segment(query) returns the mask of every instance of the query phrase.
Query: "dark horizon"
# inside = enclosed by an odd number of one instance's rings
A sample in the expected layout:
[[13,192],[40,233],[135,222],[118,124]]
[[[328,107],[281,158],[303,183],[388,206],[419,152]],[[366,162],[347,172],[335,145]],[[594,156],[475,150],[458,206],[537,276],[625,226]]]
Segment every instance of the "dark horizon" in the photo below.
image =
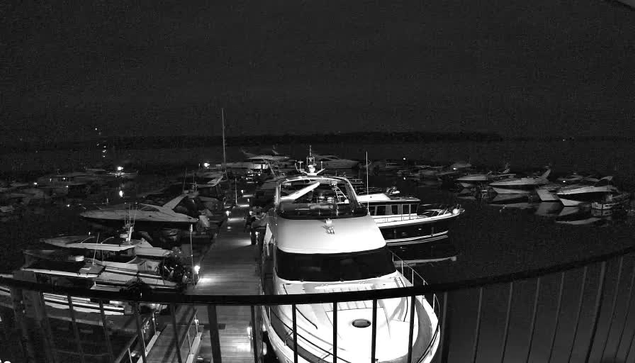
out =
[[[400,143],[439,142],[443,143],[464,142],[477,142],[488,143],[492,142],[537,141],[585,142],[592,141],[635,141],[635,137],[602,135],[575,137],[567,135],[506,137],[493,133],[466,132],[448,133],[422,132],[352,132],[348,133],[300,134],[273,134],[234,136],[226,137],[225,143],[227,147],[270,147],[274,145],[288,145],[335,144],[348,142],[363,143],[378,143],[383,144]],[[7,143],[0,146],[0,153],[44,151],[45,150],[96,150],[104,147],[120,149],[156,149],[218,147],[223,145],[222,136],[187,136],[177,135],[173,136],[107,137],[59,142],[19,142]]]
[[635,137],[634,104],[635,44],[630,40],[635,32],[634,12],[619,3],[599,0],[565,1],[538,0],[534,2],[493,0],[486,4],[465,0],[450,3],[428,2],[422,3],[362,1],[344,2],[311,1],[307,2],[212,3],[198,1],[174,4],[136,4],[64,2],[49,7],[32,0],[5,6],[0,26],[3,31],[0,76],[0,143],[19,141],[52,143],[96,138],[95,126],[107,137],[195,136],[218,137],[221,133],[221,108],[225,108],[227,135],[344,133],[357,131],[386,132],[494,133],[506,137],[529,137],[569,135],[579,137],[598,135]]

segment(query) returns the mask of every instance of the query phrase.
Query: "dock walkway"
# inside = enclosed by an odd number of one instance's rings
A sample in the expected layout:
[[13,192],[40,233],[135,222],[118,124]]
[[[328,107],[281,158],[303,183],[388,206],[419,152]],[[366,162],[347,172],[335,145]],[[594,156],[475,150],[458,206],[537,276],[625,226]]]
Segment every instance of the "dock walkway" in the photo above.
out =
[[[256,261],[257,246],[251,245],[249,232],[244,231],[244,218],[247,210],[242,208],[233,210],[225,225],[221,228],[213,244],[199,262],[200,268],[198,284],[189,290],[187,294],[252,295],[259,295],[259,280]],[[218,327],[223,363],[231,363],[254,362],[254,354],[252,348],[252,342],[248,334],[251,320],[251,309],[247,306],[217,306],[217,313]],[[168,352],[173,341],[173,326],[167,326],[148,355],[147,363],[178,363],[175,355]],[[198,306],[196,315],[200,324],[200,346],[197,356],[201,357],[208,361],[212,361],[212,350],[207,306]],[[188,359],[183,354],[183,363]],[[179,321],[179,325],[188,323]]]

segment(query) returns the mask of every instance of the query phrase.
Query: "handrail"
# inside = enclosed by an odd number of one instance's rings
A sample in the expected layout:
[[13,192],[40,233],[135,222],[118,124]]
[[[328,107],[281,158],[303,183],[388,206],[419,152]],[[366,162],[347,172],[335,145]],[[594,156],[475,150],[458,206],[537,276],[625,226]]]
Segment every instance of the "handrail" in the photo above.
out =
[[619,250],[571,262],[540,268],[500,275],[490,276],[454,282],[367,291],[338,292],[327,294],[314,293],[310,294],[266,295],[199,295],[175,294],[171,292],[151,291],[144,291],[142,295],[131,292],[118,292],[91,290],[75,287],[64,287],[0,277],[0,285],[30,290],[83,297],[111,300],[125,300],[141,302],[201,304],[224,305],[279,305],[345,302],[378,299],[385,299],[434,293],[439,293],[494,285],[533,278],[583,267],[591,264],[606,261],[621,256],[635,252],[635,245]]

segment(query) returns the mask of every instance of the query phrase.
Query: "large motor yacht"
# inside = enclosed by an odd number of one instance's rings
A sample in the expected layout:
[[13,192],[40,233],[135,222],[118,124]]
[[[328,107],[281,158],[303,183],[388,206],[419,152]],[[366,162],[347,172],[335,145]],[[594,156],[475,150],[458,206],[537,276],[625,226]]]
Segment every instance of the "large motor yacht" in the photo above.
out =
[[[277,182],[273,208],[268,212],[266,232],[261,248],[262,294],[273,295],[329,293],[407,287],[412,285],[395,267],[392,256],[379,229],[363,205],[359,203],[350,182],[346,178],[316,175],[313,158],[308,159],[309,171],[306,175],[284,178]],[[292,362],[296,353],[299,362],[331,362],[335,351],[338,360],[345,362],[367,362],[371,360],[372,332],[376,329],[375,362],[406,362],[411,347],[413,362],[431,362],[439,344],[440,328],[435,311],[425,297],[417,297],[414,309],[413,345],[409,347],[410,297],[378,300],[376,318],[373,319],[373,301],[343,302],[337,304],[337,323],[334,327],[333,304],[305,304],[295,306],[295,312],[291,305],[263,307],[264,327],[270,346],[281,362]],[[333,329],[337,329],[337,342],[333,343]],[[293,342],[294,334],[297,338],[297,346]]]

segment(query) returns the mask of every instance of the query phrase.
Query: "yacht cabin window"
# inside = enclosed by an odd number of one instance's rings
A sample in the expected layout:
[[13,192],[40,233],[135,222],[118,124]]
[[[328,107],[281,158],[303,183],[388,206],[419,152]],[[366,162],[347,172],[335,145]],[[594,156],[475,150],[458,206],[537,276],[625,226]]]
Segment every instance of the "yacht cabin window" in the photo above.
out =
[[330,254],[308,254],[290,253],[276,248],[275,263],[277,275],[282,279],[294,281],[319,281],[324,282],[361,280],[388,275],[396,271],[391,253],[386,246],[379,249],[353,252]]

